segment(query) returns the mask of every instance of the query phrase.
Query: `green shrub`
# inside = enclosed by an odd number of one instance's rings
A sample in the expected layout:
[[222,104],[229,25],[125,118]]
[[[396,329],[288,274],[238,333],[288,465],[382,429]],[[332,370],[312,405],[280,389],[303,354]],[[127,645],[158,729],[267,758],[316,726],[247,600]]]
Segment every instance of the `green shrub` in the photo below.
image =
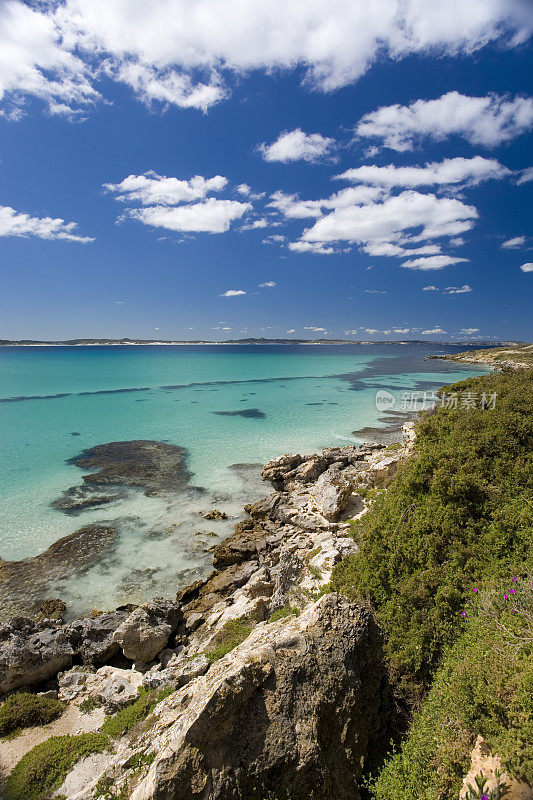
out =
[[64,707],[58,700],[28,693],[17,693],[9,696],[0,707],[0,738],[29,727],[45,725],[51,722],[62,714]]
[[300,612],[297,608],[288,605],[277,609],[270,615],[269,622],[274,622],[284,618],[290,616],[290,615],[299,616]]
[[226,623],[217,635],[214,643],[216,644],[215,648],[205,653],[205,654],[211,664],[223,657],[244,641],[251,632],[254,626],[254,622],[246,618],[233,620]]
[[533,525],[533,411],[532,370],[520,372],[491,374],[446,387],[446,391],[497,394],[496,409],[461,409],[441,408],[420,421],[415,447],[417,453],[398,472],[387,490],[377,498],[371,511],[355,524],[352,531],[359,545],[359,552],[343,560],[334,570],[330,587],[353,598],[371,601],[385,634],[390,674],[400,696],[410,703],[418,703],[428,688],[444,651],[462,632],[457,616],[474,582],[521,572],[531,560],[531,533]]
[[103,704],[99,697],[92,695],[83,700],[80,704],[79,707],[80,712],[84,714],[89,714],[97,708],[101,707]]
[[120,710],[113,715],[108,717],[100,728],[100,732],[113,739],[118,738],[131,729],[138,722],[149,716],[152,712],[158,703],[175,691],[175,687],[171,685],[162,689],[158,692],[150,692],[143,688],[139,688],[139,697],[134,703]]
[[108,737],[98,732],[81,734],[77,736],[67,736],[53,737],[34,748],[24,756],[14,768],[5,783],[3,791],[4,800],[48,800],[53,791],[58,788],[75,763],[89,755],[106,750],[111,745]]
[[466,630],[448,653],[400,751],[391,755],[376,781],[373,793],[374,800],[455,800],[459,795],[464,776],[468,772],[471,752],[478,735],[482,735],[502,760],[504,767],[514,776],[533,784],[533,660],[533,595],[530,580],[518,580],[494,586],[492,590],[475,593],[476,600],[466,606]]

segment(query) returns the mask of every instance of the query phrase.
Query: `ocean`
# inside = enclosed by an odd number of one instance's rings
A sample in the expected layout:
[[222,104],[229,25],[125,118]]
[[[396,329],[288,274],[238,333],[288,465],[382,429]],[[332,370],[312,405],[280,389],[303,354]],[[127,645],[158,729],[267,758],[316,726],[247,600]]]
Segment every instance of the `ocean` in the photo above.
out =
[[[112,555],[80,576],[76,575],[51,588],[51,596],[62,596],[73,616],[94,608],[109,609],[125,602],[141,602],[155,595],[173,597],[177,589],[210,572],[212,545],[229,534],[242,515],[243,505],[269,493],[272,488],[260,481],[261,464],[286,452],[311,453],[332,445],[361,443],[352,431],[379,424],[384,412],[376,409],[375,393],[382,388],[394,395],[396,411],[405,407],[405,393],[431,391],[443,385],[488,371],[476,367],[426,359],[429,354],[458,352],[462,347],[418,345],[281,345],[22,347],[0,347],[0,558],[15,561],[40,554],[56,541],[87,524],[107,521],[118,528],[120,536]],[[85,510],[72,517],[50,506],[69,487],[81,484],[84,472],[69,462],[83,450],[102,443],[135,439],[158,440],[186,448],[191,487],[167,497],[146,497],[141,490],[129,489],[125,497],[107,506]],[[228,520],[205,521],[201,513],[216,508],[228,514]]]

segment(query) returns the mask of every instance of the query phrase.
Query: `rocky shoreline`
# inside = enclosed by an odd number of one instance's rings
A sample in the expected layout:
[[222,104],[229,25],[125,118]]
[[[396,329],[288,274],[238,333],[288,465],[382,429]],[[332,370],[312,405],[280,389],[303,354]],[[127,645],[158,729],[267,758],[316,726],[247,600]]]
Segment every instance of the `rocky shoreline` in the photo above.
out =
[[[175,601],[157,599],[138,607],[125,606],[107,614],[97,612],[68,624],[46,616],[55,606],[47,606],[37,620],[19,616],[0,626],[0,693],[17,690],[54,691],[73,709],[94,698],[109,713],[135,701],[139,686],[150,690],[176,687],[172,694],[157,706],[149,731],[120,739],[86,781],[82,766],[69,776],[69,799],[96,798],[98,782],[111,776],[115,786],[127,785],[134,800],[162,797],[177,792],[180,797],[197,797],[195,782],[204,781],[202,796],[223,799],[238,785],[252,790],[252,783],[309,795],[315,781],[328,780],[339,796],[357,797],[357,781],[369,752],[375,751],[387,728],[390,712],[379,635],[367,610],[325,591],[333,567],[343,556],[357,549],[346,520],[362,516],[370,506],[369,496],[386,485],[400,463],[413,452],[414,422],[403,424],[403,444],[390,450],[381,444],[330,448],[312,456],[285,455],[266,464],[261,475],[275,491],[246,509],[248,517],[236,526],[234,534],[213,548],[213,573],[179,592]],[[133,775],[127,761],[149,751],[152,765]],[[101,722],[101,708],[93,713],[95,730]],[[235,647],[228,652],[228,636],[237,636]]]

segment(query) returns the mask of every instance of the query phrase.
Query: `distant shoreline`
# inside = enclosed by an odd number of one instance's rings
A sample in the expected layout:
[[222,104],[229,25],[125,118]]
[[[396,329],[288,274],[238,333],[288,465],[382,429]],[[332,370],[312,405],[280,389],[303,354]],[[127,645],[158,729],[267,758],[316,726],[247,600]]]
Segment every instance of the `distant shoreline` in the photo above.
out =
[[290,346],[299,345],[303,346],[376,345],[395,345],[408,346],[425,344],[436,347],[443,346],[463,347],[468,346],[478,348],[510,346],[524,343],[513,341],[481,341],[477,342],[467,341],[450,342],[422,340],[341,340],[328,339],[306,340],[296,339],[292,340],[282,339],[255,339],[212,341],[198,341],[124,340],[103,340],[42,341],[34,340],[0,340],[0,347],[105,347],[180,346],[261,346],[283,345]]

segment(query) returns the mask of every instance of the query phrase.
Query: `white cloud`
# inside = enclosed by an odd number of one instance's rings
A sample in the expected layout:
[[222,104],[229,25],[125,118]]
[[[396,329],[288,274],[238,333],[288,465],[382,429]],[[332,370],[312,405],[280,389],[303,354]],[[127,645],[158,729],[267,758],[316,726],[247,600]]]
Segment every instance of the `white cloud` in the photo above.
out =
[[456,263],[468,261],[468,259],[455,257],[451,257],[446,255],[437,255],[435,256],[423,257],[406,261],[401,264],[401,266],[409,269],[432,270],[437,270]]
[[410,332],[410,329],[408,328],[394,328],[393,331],[394,333],[401,334],[405,334]]
[[442,329],[438,326],[434,327],[436,328],[431,329],[427,329],[422,331],[422,335],[447,334],[446,333],[446,331]]
[[443,293],[452,295],[472,292],[473,290],[471,286],[466,284],[461,287],[457,287],[453,286],[447,287],[443,290]]
[[93,242],[94,238],[80,235],[75,232],[77,224],[73,222],[66,222],[60,218],[43,217],[45,218],[31,217],[28,213],[18,212],[10,206],[0,206],[0,237],[6,237],[10,236],[21,237],[33,236],[47,240],[66,240],[83,243]]
[[464,328],[459,331],[459,333],[469,335],[476,333],[478,333],[480,329],[478,328]]
[[254,220],[250,220],[241,227],[241,231],[253,230],[262,229],[268,227],[270,223],[266,218],[259,218]]
[[529,262],[522,264],[520,267],[521,271],[525,272],[526,273],[533,272],[533,262]]
[[437,291],[437,287],[433,285],[430,285],[423,287],[423,291]]
[[469,97],[453,91],[433,100],[418,100],[409,106],[394,105],[382,107],[362,117],[355,129],[357,136],[364,138],[374,138],[381,141],[384,146],[399,151],[411,150],[422,139],[426,137],[439,141],[453,135],[461,136],[474,145],[493,147],[508,141],[531,129],[533,125],[533,99],[517,96],[513,99],[492,93],[484,97]]
[[276,141],[269,145],[262,143],[258,148],[265,160],[272,162],[285,162],[300,160],[311,162],[317,161],[329,154],[335,143],[334,139],[317,133],[307,134],[298,128],[292,131],[286,131],[281,134]]
[[260,284],[259,283],[259,288],[275,287],[277,285],[276,282],[272,281],[268,281]]
[[357,183],[361,183],[392,188],[396,186],[407,187],[416,187],[428,185],[444,185],[468,183],[475,184],[485,180],[502,178],[510,175],[511,171],[496,160],[476,156],[472,158],[457,158],[445,159],[441,162],[426,163],[423,167],[413,166],[398,167],[391,164],[381,167],[374,165],[366,165],[348,170],[335,177]]
[[378,329],[366,328],[364,328],[360,329],[367,333],[372,335],[378,333],[379,331]]
[[155,171],[149,171],[141,175],[130,175],[119,183],[104,183],[104,189],[115,194],[117,200],[125,202],[139,202],[143,205],[149,205],[158,204],[171,205],[203,199],[208,194],[212,192],[219,192],[225,188],[228,182],[227,178],[218,175],[208,179],[198,175],[188,180],[181,180],[174,177],[159,176]]
[[324,327],[310,326],[304,326],[304,330],[311,330],[309,331],[324,333],[328,333],[327,329],[323,328]]
[[273,234],[261,240],[263,244],[268,244],[281,243],[285,242],[287,237],[283,235],[279,234]]
[[181,206],[152,206],[127,210],[123,218],[130,217],[150,226],[164,228],[172,231],[220,233],[228,231],[233,221],[242,217],[247,211],[251,210],[251,204],[228,200],[209,198],[204,202]]
[[291,334],[296,332],[295,329],[290,329],[286,330],[287,335],[288,334]]
[[517,181],[518,185],[533,181],[533,166],[522,171],[521,175]]
[[526,241],[526,237],[522,235],[523,236],[518,236],[510,239],[506,241],[501,244],[501,248],[507,249],[511,249],[518,248],[524,245]]
[[469,206],[454,198],[439,198],[432,194],[423,194],[413,191],[405,191],[396,196],[388,197],[381,203],[370,202],[362,206],[341,207],[321,218],[310,228],[303,233],[302,240],[309,242],[320,242],[345,241],[363,244],[374,242],[402,244],[405,240],[406,232],[421,228],[421,232],[415,236],[411,234],[409,240],[413,242],[445,236],[452,236],[470,229],[479,213],[473,206]]
[[314,242],[298,241],[289,243],[288,247],[291,251],[302,254],[303,253],[307,253],[323,255],[330,255],[336,252],[334,248],[329,246],[325,246],[319,242]]
[[246,291],[242,290],[232,290],[230,289],[219,295],[221,297],[232,297],[237,296],[246,295]]
[[271,201],[266,205],[282,213],[286,218],[293,219],[318,218],[322,215],[323,211],[355,205],[362,205],[382,198],[387,194],[382,188],[374,187],[359,186],[342,190],[332,195],[328,198],[316,200],[300,200],[296,194],[287,194],[282,191],[274,192],[271,196]]
[[273,71],[302,69],[304,84],[327,92],[356,81],[379,58],[401,59],[413,53],[424,56],[469,54],[497,40],[510,47],[525,42],[533,28],[530,6],[526,0],[473,0],[459,4],[454,0],[442,0],[437,4],[416,0],[356,1],[259,0],[241,5],[230,0],[153,0],[149,3],[133,3],[129,0],[68,0],[29,4],[14,0],[5,0],[0,8],[0,88],[16,106],[27,95],[42,99],[54,113],[69,113],[98,98],[95,85],[102,75],[127,84],[142,102],[205,109],[229,95],[231,78],[253,70]]
[[384,290],[367,289],[363,292],[370,294],[385,294],[388,292]]
[[265,193],[263,192],[253,192],[250,186],[246,183],[241,183],[234,188],[240,194],[245,197],[247,197],[252,200],[259,199],[263,197]]

